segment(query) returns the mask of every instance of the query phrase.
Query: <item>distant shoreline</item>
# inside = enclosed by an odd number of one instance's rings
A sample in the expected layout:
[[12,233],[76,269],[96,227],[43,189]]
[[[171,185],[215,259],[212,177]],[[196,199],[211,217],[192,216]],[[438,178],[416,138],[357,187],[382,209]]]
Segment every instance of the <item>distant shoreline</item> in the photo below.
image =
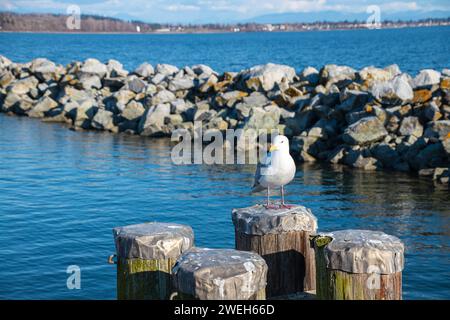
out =
[[16,33],[29,34],[67,34],[80,35],[84,34],[101,35],[176,35],[199,34],[239,34],[262,33],[297,33],[320,32],[345,31],[350,31],[369,30],[373,31],[378,30],[412,29],[419,28],[446,27],[450,27],[450,25],[421,25],[419,26],[409,25],[407,26],[396,26],[382,27],[377,29],[373,29],[361,27],[353,28],[320,29],[300,30],[286,30],[282,31],[278,30],[274,31],[244,31],[236,32],[225,30],[198,31],[158,32],[106,32],[76,31],[78,32],[70,31],[24,31],[0,30],[0,34]]

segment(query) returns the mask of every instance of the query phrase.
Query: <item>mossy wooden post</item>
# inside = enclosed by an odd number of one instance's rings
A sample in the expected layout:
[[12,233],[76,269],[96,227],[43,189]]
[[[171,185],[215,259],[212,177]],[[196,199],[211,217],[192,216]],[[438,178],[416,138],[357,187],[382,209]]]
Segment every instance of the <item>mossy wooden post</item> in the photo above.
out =
[[305,291],[315,290],[315,266],[314,251],[309,238],[317,231],[317,220],[310,210],[302,206],[295,206],[291,208],[267,209],[262,204],[246,208],[234,209],[232,213],[232,218],[235,228],[235,239],[236,249],[255,252],[262,256],[268,265],[268,281],[266,293],[268,298],[287,295]]
[[114,228],[113,231],[115,242],[117,257],[117,298],[122,300],[127,299],[139,300],[146,299],[169,299],[172,289],[171,270],[177,259],[181,254],[193,246],[194,236],[191,227],[183,225],[171,223],[146,223]]
[[239,251],[231,249],[216,249],[194,248],[180,256],[173,270],[174,285],[177,291],[178,295],[177,299],[221,300],[264,300],[267,274],[267,266],[264,260],[258,255],[251,252]]
[[358,230],[344,230],[316,236],[313,241],[316,253],[317,279],[317,287],[316,294],[318,299],[337,300],[402,300],[402,272],[404,265],[404,245],[398,238],[378,231]]

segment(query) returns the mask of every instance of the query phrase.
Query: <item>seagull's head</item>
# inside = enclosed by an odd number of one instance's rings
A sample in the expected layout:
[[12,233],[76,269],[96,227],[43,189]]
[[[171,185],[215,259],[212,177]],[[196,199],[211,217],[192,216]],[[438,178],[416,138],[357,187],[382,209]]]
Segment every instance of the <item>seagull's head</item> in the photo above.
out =
[[289,153],[289,141],[287,137],[283,135],[278,135],[273,139],[272,144],[269,150],[269,152],[279,151],[283,153]]

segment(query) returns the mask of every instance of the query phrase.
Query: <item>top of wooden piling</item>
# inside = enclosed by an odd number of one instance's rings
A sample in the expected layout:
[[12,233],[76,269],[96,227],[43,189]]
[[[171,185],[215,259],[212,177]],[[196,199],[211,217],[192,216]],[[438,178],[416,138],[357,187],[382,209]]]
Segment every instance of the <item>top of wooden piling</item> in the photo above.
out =
[[181,256],[172,270],[174,276],[174,280],[177,290],[181,292],[202,300],[220,300],[224,299],[231,300],[247,300],[266,286],[267,266],[265,260],[256,253],[231,249],[218,249],[192,248]]
[[315,239],[316,246],[323,246],[327,267],[329,269],[341,270],[346,272],[355,273],[369,273],[390,274],[402,271],[404,266],[404,246],[400,239],[396,237],[379,231],[361,230],[344,230],[319,235]]
[[294,231],[300,231],[315,232],[317,229],[317,218],[312,214],[311,210],[303,206],[296,205],[291,208],[268,209],[263,205],[258,204],[250,207],[244,208],[233,209],[232,214],[232,219],[236,230],[242,233],[250,235],[256,235],[275,234]]
[[184,252],[192,247],[194,242],[193,230],[190,226],[172,223],[162,223],[152,222],[148,223],[138,224],[121,227],[117,227],[113,229],[113,233],[118,257],[126,259],[134,259],[136,258],[149,260],[154,259],[159,259],[178,258]]

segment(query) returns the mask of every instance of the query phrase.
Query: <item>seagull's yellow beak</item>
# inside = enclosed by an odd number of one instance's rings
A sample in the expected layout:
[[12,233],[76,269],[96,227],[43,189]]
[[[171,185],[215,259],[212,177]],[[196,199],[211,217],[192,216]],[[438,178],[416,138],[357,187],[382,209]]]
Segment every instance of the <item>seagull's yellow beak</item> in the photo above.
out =
[[278,147],[275,145],[271,145],[269,151],[270,152],[272,152],[278,150]]

